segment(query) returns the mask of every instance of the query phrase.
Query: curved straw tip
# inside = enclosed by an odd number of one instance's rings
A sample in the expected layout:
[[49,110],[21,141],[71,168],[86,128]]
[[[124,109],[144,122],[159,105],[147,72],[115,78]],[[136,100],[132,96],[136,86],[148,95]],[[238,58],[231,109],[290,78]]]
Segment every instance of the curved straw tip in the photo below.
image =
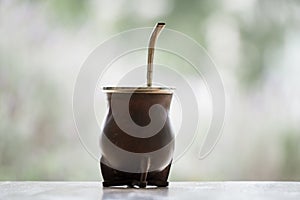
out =
[[163,22],[159,22],[158,21],[157,26],[164,26],[166,24]]

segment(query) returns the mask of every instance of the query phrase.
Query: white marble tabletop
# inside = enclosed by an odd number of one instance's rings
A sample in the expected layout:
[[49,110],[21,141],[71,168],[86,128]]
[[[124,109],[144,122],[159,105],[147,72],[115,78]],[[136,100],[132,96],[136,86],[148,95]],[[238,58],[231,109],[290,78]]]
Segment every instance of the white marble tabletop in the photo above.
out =
[[288,199],[300,200],[300,182],[172,182],[168,188],[148,188],[144,189],[126,188],[102,188],[101,182],[0,182],[0,200],[12,200],[16,199],[21,200],[49,200],[70,199],[74,200],[81,199],[89,200],[98,199],[96,200],[105,199],[109,200],[120,199],[129,199],[133,200],[140,199],[191,199],[195,200],[197,199],[210,200],[214,199],[237,200],[251,200],[255,199],[259,200],[266,199],[290,200]]

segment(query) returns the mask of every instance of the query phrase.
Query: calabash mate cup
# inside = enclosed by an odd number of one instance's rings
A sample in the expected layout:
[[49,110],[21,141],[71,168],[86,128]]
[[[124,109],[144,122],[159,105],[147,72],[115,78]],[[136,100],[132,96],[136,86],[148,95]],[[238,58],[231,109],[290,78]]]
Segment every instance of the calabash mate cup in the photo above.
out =
[[126,185],[130,187],[136,186],[141,187],[145,187],[149,185],[164,187],[168,186],[168,177],[173,156],[174,148],[174,135],[170,124],[169,113],[173,92],[172,88],[146,87],[135,88],[131,87],[104,87],[103,90],[107,95],[108,105],[108,111],[100,138],[100,144],[102,156],[100,160],[100,165],[104,181],[103,187]]
[[102,155],[100,162],[102,174],[104,180],[103,187],[126,185],[130,187],[136,186],[141,187],[145,187],[151,185],[162,187],[168,186],[168,177],[173,156],[174,148],[174,136],[172,132],[169,120],[169,111],[173,92],[172,88],[152,87],[153,66],[154,48],[156,40],[160,32],[164,27],[166,23],[157,23],[151,35],[148,49],[147,82],[147,87],[133,88],[135,87],[104,87],[103,89],[107,94],[109,109],[104,123],[104,127],[100,139],[100,144]]

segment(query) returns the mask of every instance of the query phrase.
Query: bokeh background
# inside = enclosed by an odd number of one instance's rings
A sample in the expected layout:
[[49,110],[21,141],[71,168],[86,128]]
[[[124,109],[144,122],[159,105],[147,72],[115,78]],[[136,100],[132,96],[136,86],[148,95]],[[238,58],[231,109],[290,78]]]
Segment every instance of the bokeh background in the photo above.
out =
[[[77,137],[72,115],[72,94],[75,81],[81,65],[93,49],[112,35],[129,29],[141,27],[151,27],[158,21],[165,21],[168,27],[182,32],[190,36],[206,48],[216,63],[223,80],[227,98],[226,119],[222,137],[212,154],[204,160],[197,159],[197,143],[173,166],[170,180],[300,180],[300,1],[294,0],[178,0],[98,0],[51,0],[46,1],[28,0],[0,0],[0,180],[101,180],[97,163],[82,147]],[[96,144],[98,138],[90,134]]]

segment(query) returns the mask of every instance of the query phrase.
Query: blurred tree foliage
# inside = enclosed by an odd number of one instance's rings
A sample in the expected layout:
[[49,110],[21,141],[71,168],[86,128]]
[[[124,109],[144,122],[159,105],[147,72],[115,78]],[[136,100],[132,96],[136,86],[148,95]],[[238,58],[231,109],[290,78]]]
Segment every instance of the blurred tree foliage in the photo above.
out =
[[[0,61],[0,86],[1,90],[0,97],[0,157],[0,179],[10,179],[25,178],[46,177],[51,179],[51,177],[47,177],[47,171],[34,170],[34,166],[38,168],[42,169],[39,165],[46,162],[49,158],[49,152],[44,150],[55,147],[56,143],[64,137],[61,133],[60,110],[61,101],[59,99],[58,91],[55,85],[51,83],[43,73],[37,71],[34,73],[18,68],[12,63],[4,63],[5,58]],[[9,77],[4,75],[9,73]]]
[[[34,0],[22,1],[13,1],[12,6],[18,7],[22,5],[39,8],[40,12],[44,14],[49,26],[53,26],[55,31],[60,28],[73,34],[90,21],[97,21],[103,32],[108,28],[112,29],[115,33],[137,27],[152,26],[158,21],[166,21],[169,28],[182,31],[193,38],[207,48],[208,43],[205,37],[208,20],[216,14],[221,14],[231,19],[237,24],[240,43],[241,58],[239,65],[234,68],[234,75],[238,77],[239,85],[243,87],[261,87],[266,75],[274,69],[266,61],[266,57],[283,48],[286,33],[291,30],[298,29],[300,23],[297,12],[300,5],[300,0],[257,0],[251,13],[252,17],[249,21],[243,12],[228,11],[224,5],[224,1],[198,0],[185,1],[181,0],[157,1],[117,1],[67,0],[38,1]],[[65,100],[60,99],[60,86],[47,78],[48,76],[41,71],[34,72],[26,70],[27,66],[19,67],[25,64],[19,61],[15,49],[7,50],[0,46],[0,173],[0,179],[45,179],[49,180],[62,179],[73,179],[70,174],[74,173],[57,166],[54,162],[60,159],[56,157],[66,144],[60,144],[59,141],[66,138],[63,111],[65,104]],[[300,179],[294,175],[300,173],[299,146],[299,135],[297,131],[287,132],[282,140],[283,161],[281,165],[282,173],[282,179]],[[154,16],[143,17],[139,11],[150,3],[164,4],[167,11]],[[116,12],[113,18],[107,20],[97,17],[97,13],[107,9],[106,5],[120,4],[120,9],[111,12]],[[69,152],[73,146],[69,144]],[[54,150],[48,153],[47,149]],[[150,7],[142,9],[153,9]]]
[[[265,63],[266,57],[271,51],[282,48],[285,33],[291,28],[292,29],[298,26],[299,21],[295,20],[295,12],[293,6],[299,7],[300,2],[295,0],[290,0],[256,1],[253,16],[252,22],[246,22],[243,12],[235,13],[229,13],[224,8],[222,1],[213,1],[205,0],[201,1],[195,0],[185,1],[177,0],[169,1],[171,11],[158,17],[147,19],[138,16],[138,14],[135,10],[137,1],[119,1],[123,6],[119,11],[118,16],[111,23],[116,31],[123,31],[135,27],[152,26],[157,21],[167,21],[169,28],[173,28],[177,30],[183,30],[187,34],[206,47],[207,45],[204,37],[205,33],[205,26],[206,20],[217,13],[222,13],[227,15],[238,23],[240,37],[242,58],[241,64],[237,69],[236,73],[240,80],[241,84],[248,86],[253,86],[264,79],[264,74],[269,70],[270,66]],[[63,26],[70,27],[81,25],[87,21],[94,20],[91,16],[96,16],[91,12],[98,12],[92,8],[94,4],[89,0],[84,1],[78,0],[53,0],[46,3],[42,3],[38,1],[31,1],[34,3],[45,4],[48,8],[50,15],[55,21]],[[143,2],[138,5],[143,5]]]
[[83,1],[81,0],[50,0],[52,1],[47,1],[43,2],[39,1],[35,1],[35,3],[39,4],[46,8],[49,14],[48,17],[54,22],[51,22],[55,24],[59,24],[62,26],[70,28],[75,28],[81,25],[90,19],[89,13],[90,7],[90,1],[88,0]]
[[282,158],[281,167],[282,171],[280,179],[284,180],[291,180],[295,181],[300,180],[300,166],[299,168],[300,160],[300,155],[299,157],[300,148],[299,143],[300,139],[300,135],[298,131],[297,130],[293,130],[289,129],[291,130],[287,130],[284,134],[285,137],[282,138],[282,142],[281,146],[283,147],[282,152],[283,153]]

